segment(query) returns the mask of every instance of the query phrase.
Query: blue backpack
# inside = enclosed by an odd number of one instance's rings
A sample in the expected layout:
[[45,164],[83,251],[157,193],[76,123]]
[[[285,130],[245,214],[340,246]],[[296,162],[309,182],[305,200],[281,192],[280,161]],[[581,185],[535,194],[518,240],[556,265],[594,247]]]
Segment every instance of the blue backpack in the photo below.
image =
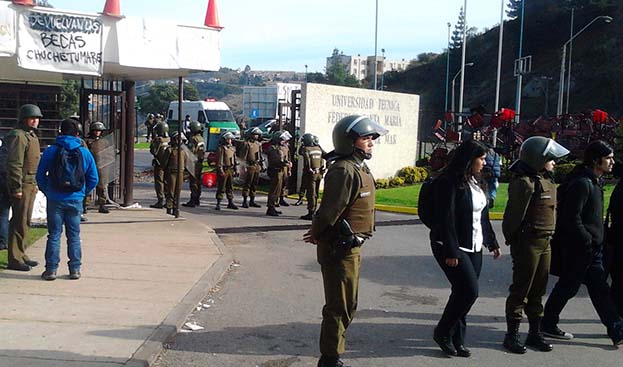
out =
[[81,154],[80,147],[69,150],[57,143],[54,144],[58,147],[52,166],[49,171],[49,184],[55,191],[64,192],[75,192],[80,191],[83,189],[85,182],[85,177],[82,153]]

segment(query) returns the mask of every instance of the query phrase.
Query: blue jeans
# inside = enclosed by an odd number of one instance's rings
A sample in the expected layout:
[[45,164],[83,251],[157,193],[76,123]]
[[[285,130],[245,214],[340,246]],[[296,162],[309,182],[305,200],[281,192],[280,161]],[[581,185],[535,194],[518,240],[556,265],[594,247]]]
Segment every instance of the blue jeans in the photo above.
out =
[[80,271],[81,259],[80,226],[80,219],[83,209],[83,205],[82,200],[62,201],[58,201],[47,199],[47,216],[48,236],[45,255],[46,263],[46,270],[51,271],[56,271],[60,260],[60,240],[64,225],[66,230],[67,246],[67,253],[69,260],[68,264],[70,272]]
[[5,200],[0,200],[0,249],[6,249],[8,245],[9,223],[9,219],[10,203],[7,198],[6,202]]

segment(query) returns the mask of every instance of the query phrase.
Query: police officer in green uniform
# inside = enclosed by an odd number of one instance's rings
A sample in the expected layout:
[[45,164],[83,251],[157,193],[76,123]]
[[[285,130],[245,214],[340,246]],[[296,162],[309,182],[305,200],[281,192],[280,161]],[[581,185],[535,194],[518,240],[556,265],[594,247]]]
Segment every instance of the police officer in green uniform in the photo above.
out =
[[288,164],[285,170],[283,178],[280,192],[279,196],[279,200],[276,206],[278,207],[281,206],[287,207],[290,205],[285,200],[288,194],[288,182],[291,175],[291,171],[292,165],[290,157],[290,152],[289,141],[292,137],[288,131],[285,131],[287,138],[286,142],[280,144],[279,147],[282,151],[282,155],[287,159]]
[[318,367],[339,367],[343,365],[339,355],[345,352],[345,333],[355,314],[357,302],[360,262],[360,246],[373,235],[374,225],[375,181],[364,160],[372,158],[373,140],[388,131],[368,117],[355,115],[345,117],[337,123],[333,130],[333,142],[335,149],[327,159],[332,161],[325,178],[324,193],[320,206],[313,220],[311,229],[303,236],[304,241],[317,244],[317,259],[321,267],[326,302],[322,311],[323,318],[320,336],[320,348],[321,356],[318,362]]
[[[242,207],[245,208],[254,207],[258,208],[262,206],[255,202],[256,190],[260,173],[263,169],[262,146],[261,142],[262,132],[258,127],[249,128],[245,133],[245,140],[241,146],[241,152],[240,157],[246,164],[246,174],[244,183],[242,189],[243,200]],[[247,202],[248,197],[251,199]]]
[[229,131],[225,131],[221,136],[219,145],[217,151],[217,192],[216,194],[217,204],[215,208],[217,211],[221,209],[220,203],[225,195],[227,196],[228,202],[227,208],[237,210],[238,208],[233,202],[233,179],[236,174],[237,165],[236,154],[236,147],[232,144],[235,137],[233,133]]
[[181,165],[180,167],[178,158],[180,153],[181,135],[175,130],[171,135],[171,144],[165,151],[163,155],[164,174],[166,185],[166,213],[177,217],[179,214],[176,204],[179,199],[181,184],[183,182],[179,182],[180,186],[178,188],[179,172],[180,169],[184,170],[186,160],[186,156],[182,150],[181,155]]
[[306,191],[308,213],[300,218],[311,221],[316,210],[319,188],[324,171],[324,163],[322,150],[318,145],[314,143],[314,135],[307,133],[303,135],[302,140],[303,145],[301,152],[301,156],[303,160],[303,169],[301,187]]
[[105,206],[107,202],[107,195],[106,190],[108,182],[105,171],[101,169],[99,159],[99,154],[106,146],[102,144],[103,140],[101,140],[103,132],[106,130],[105,125],[101,122],[98,121],[91,123],[89,135],[85,140],[88,149],[90,150],[94,157],[98,168],[98,172],[99,180],[96,189],[98,212],[101,213],[109,213],[109,209]]
[[36,132],[42,113],[38,106],[31,104],[26,104],[20,107],[18,119],[18,127],[10,131],[5,138],[8,152],[7,163],[7,183],[12,212],[9,228],[8,249],[8,269],[20,271],[27,271],[39,264],[26,255],[26,243],[25,239],[28,232],[37,190],[35,176],[40,158],[40,150],[39,139]]
[[155,116],[151,113],[149,113],[144,123],[145,126],[147,130],[146,139],[147,142],[150,142],[154,137],[154,133],[153,133],[155,125],[156,125]]
[[[542,298],[546,290],[551,259],[550,240],[555,228],[556,216],[556,188],[553,178],[553,171],[556,160],[568,154],[568,150],[551,139],[538,136],[527,139],[521,146],[519,159],[512,164],[509,169],[511,176],[508,189],[508,200],[503,220],[502,226],[507,245],[511,245],[511,255],[513,262],[513,274],[512,283],[509,289],[510,293],[506,301],[506,318],[508,330],[503,343],[504,347],[512,353],[523,354],[529,346],[541,351],[552,351],[552,345],[546,342],[540,330],[540,323],[543,316]],[[524,345],[519,338],[519,328],[524,311],[529,319],[529,332]]]
[[189,149],[197,158],[194,168],[194,175],[189,175],[189,185],[191,193],[191,197],[190,200],[182,205],[186,207],[195,207],[200,205],[201,187],[201,177],[205,152],[205,142],[202,135],[202,125],[197,121],[191,121],[189,124],[189,129],[192,136],[187,144]]
[[291,137],[290,133],[286,131],[277,131],[272,134],[271,145],[268,151],[268,172],[270,179],[270,184],[268,198],[268,207],[266,215],[271,216],[277,216],[283,213],[275,209],[279,203],[279,199],[283,192],[284,181],[291,167],[291,163],[287,154],[287,150],[283,149],[283,146],[287,146],[288,142]]
[[154,169],[154,185],[157,198],[157,202],[149,206],[153,208],[164,208],[165,185],[164,172],[164,155],[169,145],[170,139],[168,136],[169,127],[167,123],[163,121],[159,121],[154,128],[156,136],[152,141],[150,145],[150,152],[154,158],[152,162]]

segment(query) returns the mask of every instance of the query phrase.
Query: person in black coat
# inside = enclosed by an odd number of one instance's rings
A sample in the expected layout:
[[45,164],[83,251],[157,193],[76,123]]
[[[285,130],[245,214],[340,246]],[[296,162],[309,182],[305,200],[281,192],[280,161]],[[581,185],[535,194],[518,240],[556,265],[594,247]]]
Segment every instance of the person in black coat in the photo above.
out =
[[595,141],[588,145],[585,151],[584,161],[572,170],[558,189],[558,214],[555,232],[552,241],[552,264],[550,273],[560,276],[545,304],[541,330],[547,336],[559,339],[573,339],[573,334],[561,330],[558,326],[560,314],[569,300],[576,295],[581,285],[585,284],[592,302],[602,322],[607,328],[607,333],[615,346],[623,344],[623,320],[618,314],[610,293],[603,264],[603,240],[604,236],[602,175],[611,172],[614,163],[613,150],[608,144],[602,141]]
[[621,243],[623,236],[623,164],[617,162],[614,166],[612,171],[613,177],[620,178],[611,195],[608,210],[610,214],[610,224],[607,236],[607,241],[610,248],[608,262],[610,265],[608,270],[611,277],[611,291],[613,299],[618,311],[619,315],[623,317],[623,268],[620,264],[623,259],[623,244]]
[[432,251],[436,260],[451,284],[451,293],[441,318],[435,329],[433,339],[447,355],[454,356],[468,357],[472,354],[464,345],[466,326],[466,316],[478,297],[478,281],[482,264],[482,248],[487,247],[496,259],[500,256],[499,246],[489,220],[487,191],[480,177],[480,173],[485,164],[486,146],[478,142],[468,140],[457,147],[448,165],[437,179],[432,191],[437,205],[435,211],[435,224],[430,233]]

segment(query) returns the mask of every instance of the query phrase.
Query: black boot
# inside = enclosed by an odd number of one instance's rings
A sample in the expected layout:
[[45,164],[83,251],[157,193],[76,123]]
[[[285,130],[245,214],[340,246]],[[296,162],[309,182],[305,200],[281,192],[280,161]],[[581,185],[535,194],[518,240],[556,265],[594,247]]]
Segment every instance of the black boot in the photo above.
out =
[[512,353],[517,354],[524,354],[527,350],[525,346],[521,342],[519,336],[519,331],[520,321],[516,320],[507,320],[507,332],[504,339],[503,345],[506,349]]
[[281,197],[279,201],[279,205],[286,207],[290,206],[291,205],[287,203],[283,197]]
[[196,206],[195,201],[192,197],[188,202],[182,204],[182,206],[187,207],[194,207]]
[[298,202],[295,202],[294,206],[299,206],[303,204],[303,197],[299,197],[297,201]]
[[434,331],[433,339],[444,353],[449,356],[456,356],[457,352],[452,343],[450,336],[443,336],[438,333],[438,329],[436,327]]
[[249,206],[252,207],[257,208],[261,208],[261,205],[260,205],[255,202],[255,198],[256,197],[252,196],[250,198]]
[[150,205],[151,208],[155,208],[159,209],[164,208],[163,199],[159,198],[155,204]]
[[273,207],[268,207],[266,214],[268,216],[279,216],[280,212],[279,212]]
[[247,197],[245,196],[243,196],[242,208],[249,208],[248,202],[247,201]]
[[108,214],[110,212],[108,208],[104,205],[103,204],[99,206],[98,212],[101,213]]
[[333,357],[321,356],[317,364],[317,367],[350,367],[345,365],[344,365],[342,361],[337,357]]
[[300,217],[300,219],[307,220],[313,220],[313,215],[314,211],[312,210],[307,212],[309,213],[305,215]]
[[176,217],[179,217],[179,209],[175,208],[173,208],[171,214],[172,215]]
[[166,214],[171,215],[172,215],[173,209],[174,208],[171,208],[167,207],[166,210]]
[[228,199],[228,203],[227,208],[230,209],[237,210],[239,209],[238,206],[237,206],[233,203],[233,199]]
[[529,318],[529,332],[524,345],[532,347],[540,351],[548,352],[553,350],[553,345],[546,342],[540,330],[541,317],[537,317],[533,318]]
[[221,206],[220,206],[222,199],[217,199],[217,203],[215,209],[216,210],[221,210]]

